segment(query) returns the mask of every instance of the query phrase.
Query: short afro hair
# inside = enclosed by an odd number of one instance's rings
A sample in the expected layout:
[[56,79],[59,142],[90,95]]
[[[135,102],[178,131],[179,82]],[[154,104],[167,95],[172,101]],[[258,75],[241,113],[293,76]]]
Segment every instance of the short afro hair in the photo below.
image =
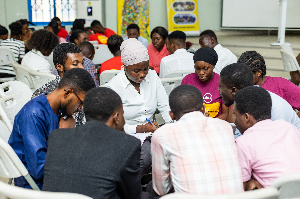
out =
[[238,89],[241,89],[248,86],[253,86],[253,74],[249,67],[246,64],[242,63],[235,63],[228,65],[221,70],[220,76],[221,80],[228,88],[232,88],[234,87]]
[[54,17],[51,21],[61,22],[60,18],[58,17]]
[[271,113],[272,103],[271,97],[268,91],[261,87],[255,86],[248,86],[238,91],[234,97],[235,105],[236,110],[241,114],[243,114],[247,113],[253,116],[255,120],[259,121],[272,118],[271,117]]
[[101,26],[102,28],[102,23],[101,25],[100,21],[96,20],[93,20],[90,26],[92,27],[97,26]]
[[0,26],[0,35],[4,35],[8,34],[8,32],[7,28],[1,25]]
[[140,31],[140,29],[138,25],[133,23],[133,24],[128,25],[127,27],[127,31],[130,29],[136,29],[139,33]]
[[55,66],[58,64],[65,66],[65,63],[68,57],[67,54],[70,53],[81,53],[81,49],[80,51],[79,47],[72,43],[62,43],[58,45],[54,48],[53,55],[53,62]]
[[18,36],[22,35],[22,30],[23,26],[18,22],[14,22],[10,24],[9,27],[9,28],[11,32],[11,34],[10,32],[11,36]]
[[16,22],[20,23],[23,27],[23,25],[29,25],[29,21],[26,19],[21,19]]
[[58,85],[58,87],[59,89],[66,88],[66,87],[73,90],[77,93],[85,93],[89,91],[91,89],[95,87],[95,83],[92,77],[89,72],[84,69],[78,68],[74,68],[69,70],[68,70],[64,75]]
[[75,19],[75,21],[73,23],[72,31],[75,30],[83,30],[84,31],[85,30],[84,26],[85,24],[85,20],[83,19]]
[[181,45],[185,45],[186,41],[186,34],[182,31],[176,30],[178,31],[174,31],[168,35],[168,40],[173,42],[174,43],[179,46]]
[[168,32],[165,28],[161,26],[158,26],[156,27],[151,31],[151,35],[150,35],[152,39],[152,35],[155,33],[159,34],[161,36],[161,38],[162,36],[165,41],[168,36]]
[[203,105],[203,98],[201,92],[195,87],[191,85],[187,85],[186,84],[176,87],[170,94],[169,99],[169,103],[171,111],[177,116],[180,114],[187,113],[194,111],[200,111]]
[[206,30],[200,33],[200,37],[205,36],[209,36],[207,37],[213,38],[217,41],[215,42],[218,42],[217,37],[214,31],[213,31],[209,29],[207,30]]
[[237,63],[244,63],[248,65],[251,69],[253,73],[255,73],[260,70],[262,71],[262,76],[263,78],[266,74],[266,67],[264,58],[257,52],[255,51],[247,51],[243,53],[242,54],[238,60]]
[[55,47],[59,44],[59,40],[57,36],[51,32],[44,29],[41,29],[34,32],[33,33],[30,38],[28,42],[28,47],[30,50],[33,49],[37,50],[43,53],[46,52],[52,52]]
[[109,88],[103,87],[98,87],[90,90],[86,95],[84,102],[83,101],[84,106],[84,110],[85,116],[87,121],[94,120],[105,122],[109,121],[108,120],[112,115],[114,111],[119,109],[122,105],[122,101],[120,97],[116,92]]
[[88,58],[90,56],[95,54],[95,49],[93,45],[94,44],[89,43],[91,42],[86,41],[81,43],[80,43],[79,47],[83,55]]
[[111,53],[114,54],[119,51],[120,51],[120,47],[123,41],[123,38],[121,36],[117,35],[112,35],[108,38],[107,43],[107,45]]
[[79,38],[81,33],[85,33],[86,32],[80,29],[76,29],[78,30],[73,30],[70,36],[70,42],[75,43],[75,39],[78,39]]

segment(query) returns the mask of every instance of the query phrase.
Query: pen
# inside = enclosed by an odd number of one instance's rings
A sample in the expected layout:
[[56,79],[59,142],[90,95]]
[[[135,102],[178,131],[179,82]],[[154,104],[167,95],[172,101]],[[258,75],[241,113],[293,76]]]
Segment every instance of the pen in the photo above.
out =
[[155,125],[147,118],[145,119],[152,125],[157,128],[159,128],[159,127]]

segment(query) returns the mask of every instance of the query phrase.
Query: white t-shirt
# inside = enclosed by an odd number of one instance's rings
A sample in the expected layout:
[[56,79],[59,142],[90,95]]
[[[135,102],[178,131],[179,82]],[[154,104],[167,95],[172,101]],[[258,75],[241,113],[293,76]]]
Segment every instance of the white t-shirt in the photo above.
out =
[[47,73],[51,73],[52,71],[52,67],[49,62],[48,62],[43,54],[39,51],[35,50],[32,50],[25,54],[25,55],[21,63],[21,65],[25,66],[26,67],[31,70],[41,72]]
[[226,66],[230,64],[238,62],[237,61],[237,57],[228,49],[223,47],[219,44],[215,46],[214,49],[216,52],[218,56],[218,60],[213,71],[219,74],[220,74],[221,70]]

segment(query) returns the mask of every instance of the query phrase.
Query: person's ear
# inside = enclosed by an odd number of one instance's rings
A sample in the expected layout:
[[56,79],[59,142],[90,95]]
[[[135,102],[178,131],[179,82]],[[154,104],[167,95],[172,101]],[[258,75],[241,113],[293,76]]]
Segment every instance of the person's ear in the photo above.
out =
[[262,70],[258,70],[256,73],[257,76],[261,76],[262,74]]
[[234,97],[235,95],[238,90],[236,87],[232,87],[231,89],[231,93]]
[[113,121],[116,126],[118,126],[120,119],[119,120],[120,115],[119,111],[116,111],[113,116]]
[[73,91],[70,89],[64,89],[64,99],[68,98],[69,95],[70,97],[70,95]]
[[56,64],[55,67],[61,77],[62,77],[64,72],[64,68],[63,65],[59,64]]
[[242,116],[242,117],[246,124],[249,124],[251,122],[252,116],[249,114],[248,113],[244,113]]
[[79,40],[78,39],[74,39],[75,44],[78,46],[79,42]]
[[172,120],[176,120],[176,118],[175,114],[171,111],[169,111],[169,114]]
[[205,105],[202,105],[201,109],[200,110],[204,115],[205,112]]

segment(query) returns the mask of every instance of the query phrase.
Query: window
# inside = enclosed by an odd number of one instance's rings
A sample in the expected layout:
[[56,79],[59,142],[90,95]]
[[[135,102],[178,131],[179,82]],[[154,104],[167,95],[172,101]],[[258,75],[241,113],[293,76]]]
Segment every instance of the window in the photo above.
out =
[[75,19],[76,17],[76,0],[28,0],[29,20],[31,22],[32,22],[37,25],[48,25],[52,18],[56,16],[60,18],[62,22],[62,25],[71,25]]

